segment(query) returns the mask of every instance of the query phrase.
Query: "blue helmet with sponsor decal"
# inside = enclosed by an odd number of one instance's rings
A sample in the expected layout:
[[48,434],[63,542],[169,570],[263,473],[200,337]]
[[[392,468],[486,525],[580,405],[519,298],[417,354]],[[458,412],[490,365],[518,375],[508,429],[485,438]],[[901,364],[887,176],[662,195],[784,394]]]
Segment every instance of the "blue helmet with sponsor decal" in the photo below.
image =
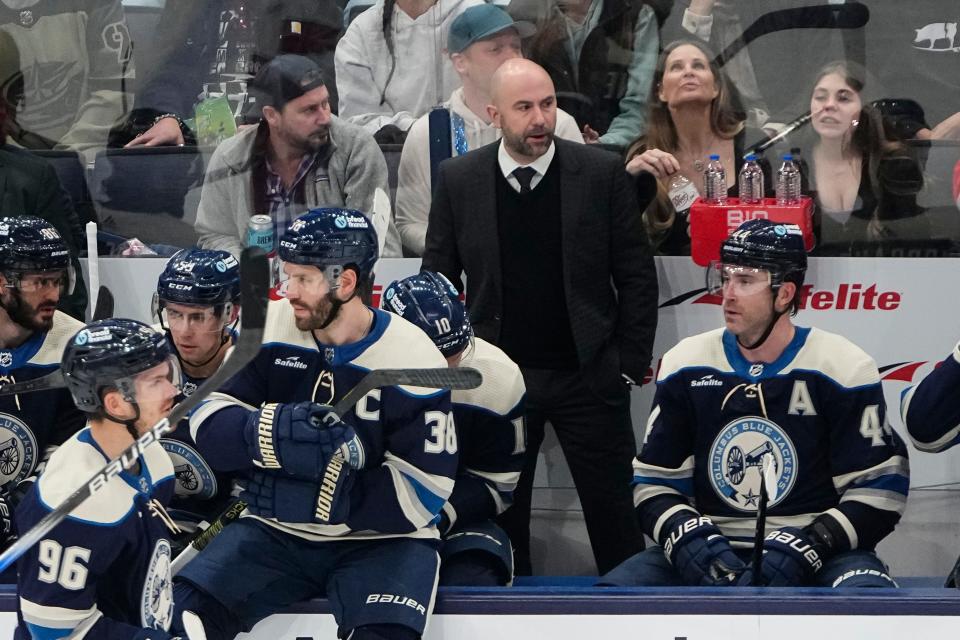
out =
[[137,399],[134,381],[136,375],[166,362],[171,367],[170,376],[175,386],[179,386],[180,380],[179,366],[164,335],[145,324],[135,320],[111,318],[94,322],[84,327],[71,338],[64,350],[61,361],[61,368],[66,384],[78,409],[88,413],[96,413],[104,410],[103,391],[116,388],[125,400],[135,404]]
[[190,305],[214,306],[228,303],[237,303],[240,298],[240,280],[239,261],[227,252],[216,250],[192,249],[184,249],[175,254],[167,263],[158,280],[156,295],[160,302],[171,302]]
[[333,288],[339,284],[339,276],[345,268],[352,268],[357,272],[359,281],[367,281],[372,278],[374,266],[378,258],[379,247],[377,234],[366,214],[356,210],[343,208],[315,208],[300,216],[289,225],[280,239],[278,253],[281,260],[300,265],[315,266],[322,270]]
[[32,272],[68,269],[70,264],[67,244],[53,225],[39,217],[25,215],[21,216],[9,216],[0,218],[0,271],[5,273],[14,272]]
[[742,223],[721,245],[720,256],[723,263],[767,269],[773,278],[774,287],[785,281],[795,282],[799,288],[802,284],[807,266],[807,255],[801,230],[798,225],[774,222],[764,219],[753,219]]
[[426,333],[445,357],[452,356],[464,350],[470,343],[473,337],[473,331],[464,306],[459,299],[459,293],[446,277],[441,274],[425,270],[418,274],[391,283],[384,292],[381,303],[383,308],[400,316],[416,325]]

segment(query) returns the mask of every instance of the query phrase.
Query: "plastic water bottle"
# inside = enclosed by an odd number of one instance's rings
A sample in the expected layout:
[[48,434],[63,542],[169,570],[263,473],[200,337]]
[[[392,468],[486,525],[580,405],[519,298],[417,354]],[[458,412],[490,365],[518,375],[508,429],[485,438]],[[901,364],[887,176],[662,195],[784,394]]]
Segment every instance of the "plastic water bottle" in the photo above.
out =
[[668,185],[668,196],[675,210],[679,214],[686,215],[694,201],[700,195],[695,185],[683,174],[678,172],[671,179]]
[[764,174],[754,154],[750,154],[746,157],[746,161],[742,167],[738,177],[739,195],[740,204],[760,204],[764,197]]
[[709,157],[711,161],[707,164],[704,174],[705,196],[705,201],[710,204],[717,204],[722,205],[726,203],[727,193],[725,171],[720,161],[719,155],[714,154]]
[[783,163],[778,171],[776,185],[776,197],[778,205],[787,205],[798,204],[800,200],[801,190],[801,178],[799,169],[791,154],[787,154],[783,156]]

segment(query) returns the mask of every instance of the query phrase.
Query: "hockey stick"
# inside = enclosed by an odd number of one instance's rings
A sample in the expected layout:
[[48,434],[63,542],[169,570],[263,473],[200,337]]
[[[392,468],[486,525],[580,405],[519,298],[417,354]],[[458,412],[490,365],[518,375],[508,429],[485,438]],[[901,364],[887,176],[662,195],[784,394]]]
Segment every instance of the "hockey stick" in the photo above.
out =
[[752,559],[752,575],[751,586],[764,586],[760,583],[762,567],[763,545],[765,537],[766,519],[766,512],[770,495],[770,487],[772,487],[775,500],[776,496],[776,480],[768,477],[775,464],[771,454],[764,454],[761,463],[761,478],[756,527]]
[[245,249],[241,259],[241,277],[242,331],[230,358],[192,394],[172,409],[167,416],[156,424],[88,481],[64,500],[0,555],[0,573],[8,567],[86,500],[105,486],[115,476],[134,465],[141,456],[145,448],[170,431],[211,393],[217,390],[255,357],[260,348],[265,323],[269,282],[269,268],[266,256],[260,248]]
[[96,301],[96,306],[92,318],[93,321],[109,318],[113,316],[114,308],[114,299],[111,291],[106,286],[100,285]]
[[[333,406],[333,411],[338,415],[342,415],[352,408],[360,399],[372,390],[383,386],[404,385],[429,388],[462,389],[474,389],[482,383],[482,375],[475,369],[467,367],[461,368],[395,369],[382,369],[369,372]],[[219,534],[222,529],[237,519],[247,506],[243,501],[237,501],[230,504],[214,521],[209,527],[197,533],[171,563],[171,571],[174,576]]]

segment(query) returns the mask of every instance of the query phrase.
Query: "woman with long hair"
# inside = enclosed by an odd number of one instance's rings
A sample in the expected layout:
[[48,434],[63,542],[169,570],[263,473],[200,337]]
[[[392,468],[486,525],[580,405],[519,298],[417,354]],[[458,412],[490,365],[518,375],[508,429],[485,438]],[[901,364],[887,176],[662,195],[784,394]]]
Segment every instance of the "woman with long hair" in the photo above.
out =
[[[930,236],[926,219],[916,217],[924,212],[917,204],[916,197],[924,183],[919,164],[906,147],[886,132],[881,115],[863,100],[863,71],[851,63],[833,62],[822,68],[815,81],[810,100],[810,109],[813,140],[806,154],[810,164],[807,170],[808,188],[816,203],[815,222],[818,238],[817,253],[821,255],[884,254],[875,243],[900,239],[924,240]],[[875,245],[871,251],[864,243]]]
[[715,63],[713,54],[700,42],[681,40],[668,44],[658,59],[648,103],[648,130],[628,147],[626,170],[634,176],[646,170],[658,179],[657,195],[644,212],[644,222],[652,243],[660,253],[677,255],[689,253],[690,241],[686,216],[678,214],[668,195],[669,184],[677,174],[685,176],[701,195],[705,192],[703,172],[710,155],[717,154],[726,170],[727,188],[734,189],[747,137],[763,138],[764,133],[750,131],[745,127],[743,114],[733,107],[732,89]]

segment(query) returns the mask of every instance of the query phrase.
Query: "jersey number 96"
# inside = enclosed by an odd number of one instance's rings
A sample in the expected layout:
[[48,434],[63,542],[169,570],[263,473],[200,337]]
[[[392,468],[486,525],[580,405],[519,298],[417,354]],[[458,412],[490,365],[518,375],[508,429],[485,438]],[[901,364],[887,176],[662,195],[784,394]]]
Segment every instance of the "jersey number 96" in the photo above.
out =
[[52,584],[56,583],[68,590],[81,590],[85,587],[88,571],[86,566],[81,562],[89,562],[91,551],[81,547],[71,546],[64,549],[57,541],[47,539],[39,542],[39,562],[41,566],[38,577],[41,582]]

